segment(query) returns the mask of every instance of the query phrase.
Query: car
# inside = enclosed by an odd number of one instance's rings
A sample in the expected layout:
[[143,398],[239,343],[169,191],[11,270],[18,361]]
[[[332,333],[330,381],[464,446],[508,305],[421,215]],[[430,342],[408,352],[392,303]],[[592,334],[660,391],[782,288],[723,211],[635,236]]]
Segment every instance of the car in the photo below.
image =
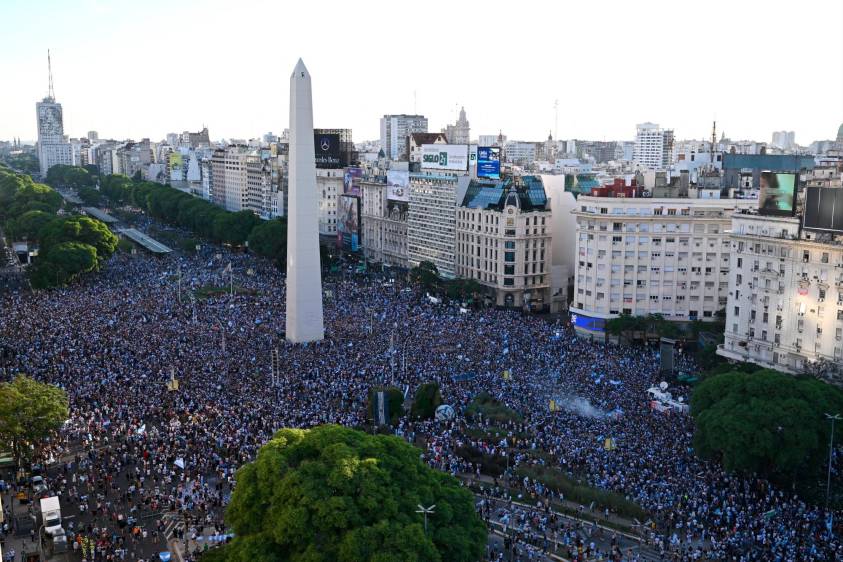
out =
[[60,534],[52,537],[52,548],[53,554],[58,554],[68,552],[68,540],[66,534]]
[[31,477],[30,483],[32,490],[34,494],[39,495],[44,492],[48,489],[43,477],[39,475]]

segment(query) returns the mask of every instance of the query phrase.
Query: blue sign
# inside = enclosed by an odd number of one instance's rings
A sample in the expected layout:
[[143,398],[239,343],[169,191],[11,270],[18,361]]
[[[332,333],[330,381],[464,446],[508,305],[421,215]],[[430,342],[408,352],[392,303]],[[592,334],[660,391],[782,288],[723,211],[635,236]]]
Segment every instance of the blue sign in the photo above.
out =
[[576,327],[592,331],[604,332],[606,320],[601,318],[593,318],[577,313],[571,313],[571,318],[572,324]]
[[498,180],[501,176],[500,169],[500,147],[477,147],[477,178],[485,178]]
[[169,562],[171,559],[171,554],[168,550],[167,552],[161,552],[159,553],[159,557],[162,562]]

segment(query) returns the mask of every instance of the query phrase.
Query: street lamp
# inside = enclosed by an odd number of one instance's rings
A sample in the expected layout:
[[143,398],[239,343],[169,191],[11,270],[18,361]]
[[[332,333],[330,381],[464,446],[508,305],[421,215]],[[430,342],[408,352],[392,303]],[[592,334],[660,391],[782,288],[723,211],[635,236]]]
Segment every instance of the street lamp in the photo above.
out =
[[840,414],[834,414],[834,415],[826,413],[825,415],[831,422],[831,432],[829,450],[829,456],[827,478],[826,503],[826,511],[828,511],[830,498],[830,489],[831,473],[833,449],[834,429],[835,422],[843,419]]
[[420,513],[424,514],[424,524],[425,534],[427,534],[427,526],[428,514],[434,514],[434,508],[437,506],[434,504],[426,508],[419,504],[418,505],[419,510],[416,510],[416,513]]

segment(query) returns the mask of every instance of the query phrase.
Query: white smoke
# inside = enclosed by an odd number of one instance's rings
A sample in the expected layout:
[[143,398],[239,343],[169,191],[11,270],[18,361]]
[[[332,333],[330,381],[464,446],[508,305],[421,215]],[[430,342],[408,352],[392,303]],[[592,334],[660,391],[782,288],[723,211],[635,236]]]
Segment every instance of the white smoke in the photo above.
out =
[[581,397],[572,396],[561,398],[556,401],[557,406],[562,409],[581,416],[591,418],[603,418],[607,416],[608,412],[602,410],[592,405],[589,400]]

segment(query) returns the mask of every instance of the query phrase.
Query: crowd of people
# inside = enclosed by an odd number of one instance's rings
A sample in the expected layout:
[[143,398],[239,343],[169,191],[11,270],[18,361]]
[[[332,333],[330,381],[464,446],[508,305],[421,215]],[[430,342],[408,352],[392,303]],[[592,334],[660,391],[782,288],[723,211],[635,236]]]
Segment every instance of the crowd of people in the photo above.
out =
[[[69,394],[71,418],[42,454],[61,468],[54,489],[83,515],[73,530],[77,549],[85,545],[85,560],[149,560],[144,541],[166,546],[167,521],[180,521],[174,536],[184,539],[188,561],[209,545],[203,536],[225,534],[224,510],[233,488],[235,473],[279,427],[309,427],[328,422],[363,428],[367,422],[367,393],[373,384],[390,384],[412,393],[421,383],[438,381],[443,399],[458,413],[453,420],[416,421],[404,415],[395,433],[422,446],[432,467],[459,475],[481,476],[484,468],[458,454],[465,444],[492,456],[510,455],[513,470],[490,502],[511,500],[512,487],[550,503],[566,499],[534,481],[514,476],[517,466],[543,465],[577,475],[594,487],[618,492],[650,513],[652,521],[638,528],[655,557],[668,560],[811,561],[843,559],[843,544],[826,528],[826,512],[763,480],[729,475],[719,465],[696,458],[691,448],[692,422],[687,415],[652,412],[644,391],[661,381],[656,351],[638,347],[614,346],[578,339],[566,321],[492,309],[471,311],[431,302],[414,287],[378,276],[347,274],[324,279],[326,340],[318,344],[292,346],[284,343],[284,278],[274,266],[250,256],[207,247],[197,254],[160,257],[116,255],[102,272],[68,288],[45,292],[15,291],[0,294],[0,340],[11,350],[0,365],[5,381],[21,373],[61,386]],[[583,536],[575,525],[547,515],[511,511],[523,533],[520,553],[573,544],[583,552]],[[502,424],[463,413],[481,390],[520,414],[520,419]],[[603,555],[614,560],[651,559],[614,547]],[[273,349],[278,351],[277,373],[271,373]],[[230,292],[229,263],[235,291]],[[499,429],[503,439],[488,437]]]

